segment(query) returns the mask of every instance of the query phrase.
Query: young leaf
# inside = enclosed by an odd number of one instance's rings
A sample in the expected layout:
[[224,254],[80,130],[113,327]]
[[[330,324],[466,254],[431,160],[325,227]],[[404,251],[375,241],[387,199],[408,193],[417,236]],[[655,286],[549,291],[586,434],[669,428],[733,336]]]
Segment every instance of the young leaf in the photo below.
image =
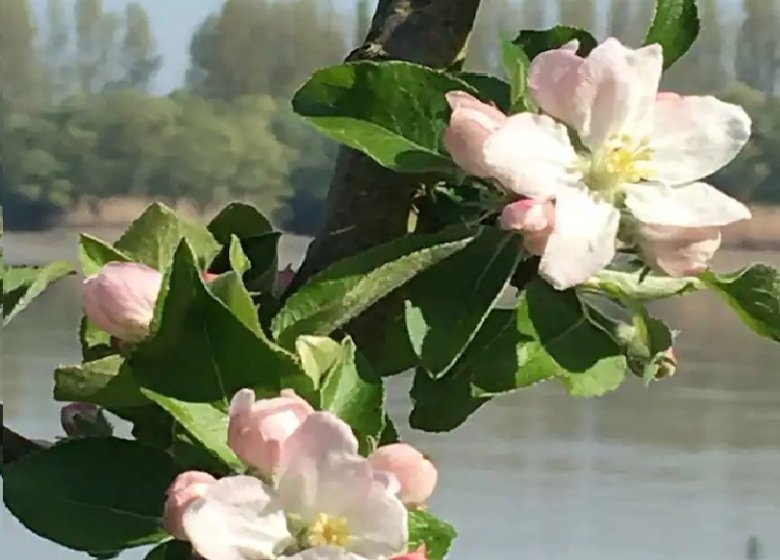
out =
[[766,264],[757,264],[729,275],[717,275],[710,271],[704,273],[699,277],[726,302],[753,331],[762,336],[780,342],[780,272]]
[[192,548],[190,544],[186,542],[175,540],[170,540],[160,544],[154,548],[145,556],[144,560],[192,560],[193,556]]
[[379,439],[384,427],[384,391],[382,383],[370,370],[370,366],[358,352],[352,340],[347,337],[341,344],[341,352],[338,358],[323,375],[322,387],[320,391],[321,409],[332,412],[349,424],[358,435],[361,443],[361,449],[365,450],[371,440],[375,441]]
[[423,273],[411,284],[406,316],[412,344],[423,365],[433,377],[439,377],[453,365],[476,334],[485,319],[498,300],[521,258],[521,250],[517,236],[492,228],[483,228],[465,248]]
[[65,402],[85,402],[97,404],[109,408],[130,408],[142,406],[149,404],[147,399],[141,393],[138,384],[129,367],[121,356],[113,355],[94,361],[85,363],[81,365],[60,367],[55,372],[55,381],[54,396],[55,400]]
[[273,227],[270,222],[258,209],[251,205],[239,202],[232,202],[224,208],[212,219],[207,228],[218,242],[223,245],[229,245],[231,236],[234,235],[242,239],[273,232]]
[[192,249],[201,269],[205,269],[220,249],[220,245],[205,226],[179,218],[173,210],[161,204],[156,203],[149,206],[140,217],[136,219],[114,245],[115,249],[128,256],[133,260],[162,271],[168,268],[174,255],[182,240],[186,239]]
[[637,301],[655,300],[677,296],[702,290],[706,287],[698,278],[692,277],[674,278],[651,273],[643,275],[641,270],[630,272],[612,270],[603,270],[581,285],[581,288],[597,291],[617,299],[627,298]]
[[659,44],[663,47],[664,63],[664,69],[668,69],[691,48],[700,31],[700,24],[696,0],[656,0],[655,14],[654,19],[645,39],[644,45]]
[[447,554],[457,533],[454,527],[430,513],[421,510],[409,511],[409,550],[416,550],[420,545],[425,544],[426,550],[426,559],[431,560],[443,560]]
[[245,325],[225,304],[212,294],[204,284],[192,251],[184,240],[176,253],[167,283],[163,287],[163,302],[158,307],[153,325],[153,334],[139,345],[130,356],[129,361],[135,375],[143,387],[169,397],[192,402],[228,402],[240,388],[252,388],[262,395],[277,394],[281,387],[281,380],[287,376],[294,378],[304,376],[294,357]]
[[505,71],[508,77],[511,89],[511,98],[510,113],[517,113],[536,110],[535,104],[528,94],[528,72],[530,64],[530,60],[522,47],[510,41],[504,40],[502,43],[502,58]]
[[546,30],[522,30],[513,43],[522,48],[530,61],[543,52],[559,48],[574,40],[579,41],[578,56],[586,57],[598,44],[596,40],[588,31],[574,27],[560,25]]
[[134,442],[111,438],[87,438],[67,441],[27,456],[3,468],[4,502],[10,511],[32,532],[69,548],[92,552],[110,552],[159,542],[169,537],[160,528],[165,492],[179,471],[171,458],[163,451]]
[[290,297],[274,319],[271,328],[274,338],[286,347],[291,348],[299,335],[328,335],[348,322],[394,290],[406,283],[423,271],[465,247],[471,238],[467,228],[452,228],[433,235],[412,235],[394,240],[355,256],[340,261],[310,279],[307,284]]
[[401,172],[455,172],[454,164],[443,148],[443,135],[451,113],[444,94],[449,91],[460,90],[479,95],[471,86],[449,74],[411,63],[398,61],[382,62],[353,62],[316,71],[313,76],[295,95],[292,102],[294,110],[331,138],[363,152],[382,165]]
[[517,326],[520,333],[531,339],[525,349],[527,360],[522,367],[534,371],[540,376],[545,372],[551,372],[562,381],[572,395],[585,397],[602,395],[617,388],[624,379],[627,368],[627,361],[620,347],[609,334],[589,321],[574,291],[559,292],[537,278],[529,284],[518,308]]
[[3,326],[7,325],[51,284],[56,281],[73,273],[75,269],[69,264],[62,261],[56,261],[42,268],[30,267],[18,267],[14,266],[8,267],[3,270],[2,302]]
[[225,466],[235,473],[242,472],[246,469],[227,443],[227,438],[229,417],[225,412],[208,403],[191,403],[164,396],[149,390],[143,390],[143,394],[149,399],[157,404],[170,414],[190,435],[199,444]]
[[83,274],[87,276],[98,273],[107,263],[116,261],[121,262],[131,261],[131,258],[102,240],[87,234],[81,234],[79,244],[79,258]]

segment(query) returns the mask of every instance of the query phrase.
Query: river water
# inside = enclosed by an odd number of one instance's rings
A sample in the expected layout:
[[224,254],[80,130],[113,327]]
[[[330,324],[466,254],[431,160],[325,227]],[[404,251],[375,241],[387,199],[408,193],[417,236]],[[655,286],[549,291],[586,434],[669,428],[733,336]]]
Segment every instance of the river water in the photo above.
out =
[[[654,311],[682,331],[677,349],[681,367],[676,378],[644,388],[640,382],[628,382],[620,391],[597,400],[572,400],[553,384],[502,397],[484,407],[464,426],[450,434],[434,435],[404,430],[404,437],[431,455],[441,470],[440,486],[431,504],[432,510],[454,523],[461,533],[451,556],[456,560],[498,559],[647,560],[733,560],[746,557],[746,544],[752,537],[760,544],[754,558],[780,560],[780,346],[757,338],[708,294],[700,294],[658,306]],[[77,278],[56,285],[3,333],[3,382],[1,392],[8,425],[32,437],[52,439],[58,432],[58,406],[51,401],[52,372],[56,365],[78,361],[76,330],[80,314]],[[10,262],[41,262],[54,257],[74,258],[75,233],[63,231],[40,234],[6,236],[5,253]],[[11,558],[62,560],[87,556],[58,548],[28,533],[3,509],[3,551]],[[780,253],[723,252],[715,267],[727,271],[757,260],[780,266]],[[408,379],[396,378],[390,382],[390,411],[403,425],[408,409]],[[299,262],[307,240],[288,236],[282,242],[284,260]],[[141,558],[141,552],[132,552],[127,558]]]

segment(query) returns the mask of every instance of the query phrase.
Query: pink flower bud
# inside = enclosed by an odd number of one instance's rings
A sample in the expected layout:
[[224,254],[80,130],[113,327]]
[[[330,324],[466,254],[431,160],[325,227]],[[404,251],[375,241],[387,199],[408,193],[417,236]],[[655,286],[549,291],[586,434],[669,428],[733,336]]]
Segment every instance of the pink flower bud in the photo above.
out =
[[282,296],[294,279],[296,272],[290,263],[284,269],[277,272],[272,290],[272,295],[277,298]]
[[423,505],[432,494],[437,484],[438,474],[436,467],[421,453],[413,447],[404,443],[396,443],[380,447],[369,456],[369,461],[376,470],[389,472],[395,476],[400,484],[400,498],[406,504],[412,507]]
[[166,531],[178,540],[187,540],[186,534],[183,527],[183,516],[188,507],[196,500],[204,496],[212,484],[216,482],[215,478],[208,473],[196,471],[188,471],[179,475],[168,489],[163,518],[163,525]]
[[651,268],[662,271],[673,277],[694,276],[706,270],[710,261],[720,246],[721,240],[720,228],[715,227],[689,228],[642,224],[637,232],[640,251],[645,262]]
[[524,246],[529,253],[536,255],[543,255],[549,237],[553,231],[555,224],[555,207],[553,201],[543,201],[525,198],[512,203],[504,207],[500,220],[501,227],[506,230],[513,230],[522,232]]
[[124,262],[110,262],[100,272],[87,278],[83,284],[83,303],[86,316],[97,326],[123,342],[138,342],[147,336],[154,311],[154,306],[162,284],[162,274],[156,270],[138,263]]
[[425,544],[421,544],[415,551],[410,552],[400,555],[394,557],[390,560],[427,560],[427,552]]
[[291,390],[283,390],[280,397],[256,400],[253,390],[245,389],[238,392],[232,400],[229,411],[228,444],[245,464],[256,469],[262,474],[271,476],[279,463],[283,444],[314,410],[308,402],[298,396]]
[[471,95],[461,91],[452,91],[446,94],[447,101],[452,109],[452,114],[449,125],[445,131],[444,138],[444,145],[457,165],[470,174],[481,177],[487,177],[491,175],[491,171],[486,167],[484,155],[484,145],[488,138],[506,122],[508,117],[496,108],[480,101]]
[[62,407],[60,416],[62,428],[69,438],[88,437],[110,437],[113,433],[113,428],[106,418],[101,409],[97,405],[86,403],[72,403]]

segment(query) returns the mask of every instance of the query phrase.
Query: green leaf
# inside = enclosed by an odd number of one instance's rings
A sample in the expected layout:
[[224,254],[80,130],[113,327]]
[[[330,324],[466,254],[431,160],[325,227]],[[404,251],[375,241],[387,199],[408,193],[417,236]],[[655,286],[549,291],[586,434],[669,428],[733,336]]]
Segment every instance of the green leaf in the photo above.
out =
[[249,268],[250,264],[237,237],[232,236],[229,250],[231,270],[222,274],[207,284],[209,290],[249,329],[259,336],[263,336],[257,308],[245,286],[240,275]]
[[85,402],[97,404],[109,408],[129,408],[143,406],[149,404],[147,399],[141,393],[137,382],[131,370],[123,358],[117,355],[113,355],[94,361],[79,365],[59,367],[55,372],[55,383],[54,396],[55,400],[63,402]]
[[344,325],[381,299],[423,271],[460,250],[467,245],[470,239],[468,230],[464,228],[453,228],[436,234],[428,235],[412,235],[397,239],[336,263],[309,280],[307,284],[290,297],[274,319],[271,328],[274,338],[286,347],[292,347],[297,337],[302,334],[326,336]]
[[756,264],[748,268],[726,275],[717,275],[710,271],[703,273],[699,278],[704,282],[722,298],[754,332],[764,337],[780,342],[780,272],[766,264]]
[[692,277],[675,278],[653,274],[643,274],[641,270],[630,272],[611,270],[603,270],[581,285],[581,288],[601,292],[613,298],[620,299],[628,298],[637,301],[655,300],[677,296],[702,290],[706,287],[698,278]]
[[155,547],[145,556],[144,560],[193,560],[193,553],[191,545],[186,542],[175,540],[170,540]]
[[520,240],[516,235],[492,228],[483,228],[465,248],[423,273],[411,284],[406,316],[412,344],[423,365],[434,378],[442,375],[454,364],[476,334],[483,322],[502,294],[503,290],[521,258]]
[[20,267],[12,266],[3,269],[3,295],[2,300],[3,326],[7,325],[51,284],[56,281],[73,273],[74,269],[68,262],[56,261],[42,268],[30,267]]
[[332,368],[341,359],[343,352],[343,346],[331,338],[316,336],[304,336],[299,336],[295,343],[295,348],[303,369],[312,380],[314,388],[319,389],[322,376]]
[[471,72],[459,72],[454,75],[459,79],[467,83],[479,92],[481,98],[485,101],[491,102],[504,112],[509,113],[512,106],[512,88],[509,84],[493,76]]
[[371,440],[378,441],[384,428],[384,390],[381,382],[370,369],[369,365],[358,352],[352,340],[348,336],[341,344],[341,353],[337,360],[323,376],[322,387],[320,393],[321,409],[332,412],[350,425],[359,437],[363,451],[367,448]]
[[695,0],[656,0],[655,14],[654,19],[645,39],[644,45],[659,44],[663,47],[664,63],[664,69],[668,69],[691,48],[699,33],[700,27],[697,5]]
[[578,56],[586,57],[598,44],[596,40],[588,31],[574,27],[561,25],[545,30],[523,30],[513,42],[522,48],[530,61],[543,52],[559,48],[574,40],[579,41]]
[[280,233],[274,231],[268,219],[252,206],[241,203],[231,203],[207,226],[216,239],[223,245],[223,249],[210,265],[210,271],[219,274],[227,271],[231,268],[229,250],[231,236],[235,236],[240,240],[243,251],[251,263],[250,268],[242,273],[244,282],[249,290],[267,292],[272,289],[278,266],[277,249]]
[[86,438],[67,441],[26,456],[4,468],[3,477],[4,502],[10,511],[32,532],[69,548],[92,552],[110,552],[162,541],[168,537],[161,529],[165,492],[179,471],[171,458],[162,451],[138,443],[111,438]]
[[258,209],[251,205],[234,201],[221,210],[219,214],[212,219],[207,228],[218,242],[223,245],[229,245],[231,236],[234,235],[243,240],[247,238],[273,232],[273,227],[270,222]]
[[158,306],[153,324],[153,334],[137,346],[129,359],[133,372],[143,387],[172,398],[190,402],[228,402],[240,388],[252,388],[262,395],[277,394],[281,388],[281,380],[285,377],[300,377],[304,375],[294,357],[249,328],[205,286],[191,249],[183,241],[176,253],[169,276],[163,287],[162,304]]
[[409,550],[414,550],[422,544],[426,546],[426,556],[428,560],[443,560],[447,554],[457,533],[454,527],[428,512],[420,510],[409,511]]
[[124,262],[131,261],[131,258],[102,240],[87,234],[81,234],[79,244],[79,258],[83,274],[89,276],[98,273],[108,262]]
[[135,220],[115,244],[114,248],[136,261],[162,271],[168,268],[176,251],[182,240],[187,240],[193,251],[200,268],[205,269],[220,249],[220,245],[205,226],[179,218],[172,209],[158,203],[149,206],[140,217]]
[[463,375],[456,369],[438,379],[432,379],[428,373],[422,368],[416,368],[413,385],[410,392],[413,408],[410,414],[409,421],[411,428],[430,432],[445,432],[453,430],[465,422],[468,418],[472,414],[484,404],[489,401],[490,397],[475,396],[473,391],[470,377],[466,371]]
[[477,91],[465,82],[446,73],[423,66],[401,61],[383,62],[353,62],[316,71],[313,76],[293,97],[293,109],[331,138],[365,153],[383,166],[402,172],[455,172],[455,166],[443,147],[443,135],[450,118],[450,110],[444,94],[455,89],[478,95]]
[[523,48],[519,45],[507,40],[503,40],[501,49],[504,68],[508,77],[511,89],[510,98],[511,96],[510,113],[518,113],[528,111],[535,111],[536,107],[528,92],[528,74],[530,61]]
[[527,360],[522,367],[538,373],[531,374],[538,377],[549,371],[559,377],[572,395],[585,397],[602,395],[617,388],[625,377],[627,363],[621,348],[608,333],[590,322],[574,291],[557,291],[536,277],[527,287],[521,304],[518,308],[517,325],[519,332],[532,340],[525,348]]
[[144,395],[168,412],[200,445],[234,473],[244,472],[245,467],[228,445],[227,438],[229,417],[225,412],[208,403],[191,403],[164,396],[149,390],[143,390]]

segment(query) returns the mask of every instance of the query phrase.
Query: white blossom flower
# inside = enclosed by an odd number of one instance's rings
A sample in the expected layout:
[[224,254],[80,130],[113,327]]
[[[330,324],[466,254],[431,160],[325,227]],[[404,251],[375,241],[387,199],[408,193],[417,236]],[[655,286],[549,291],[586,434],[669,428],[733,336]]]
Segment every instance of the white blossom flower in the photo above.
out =
[[[491,126],[476,134],[477,121],[468,115],[479,112],[477,100],[465,103],[461,92],[447,96],[453,107],[452,131],[444,138],[448,148],[469,173],[497,180],[504,188],[523,197],[556,203],[554,225],[544,243],[536,243],[542,256],[539,272],[556,288],[563,289],[579,284],[606,266],[614,257],[622,210],[634,224],[638,245],[648,263],[675,276],[700,271],[718,246],[712,242],[714,229],[719,244],[720,227],[751,217],[747,207],[700,180],[723,167],[737,155],[750,136],[751,121],[742,108],[708,97],[657,93],[663,65],[662,48],[656,44],[633,50],[610,38],[584,58],[576,55],[577,43],[540,54],[531,65],[528,84],[533,97],[546,116],[522,112],[503,121],[491,116]],[[566,125],[576,132],[580,143],[575,150]]]

